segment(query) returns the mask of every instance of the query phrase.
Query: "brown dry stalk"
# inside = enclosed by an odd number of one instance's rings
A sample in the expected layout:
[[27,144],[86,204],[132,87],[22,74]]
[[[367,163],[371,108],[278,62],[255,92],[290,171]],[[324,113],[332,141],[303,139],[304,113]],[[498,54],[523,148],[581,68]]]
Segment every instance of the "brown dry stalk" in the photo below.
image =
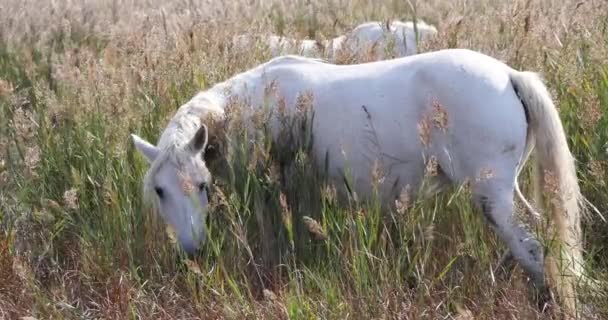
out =
[[327,240],[327,236],[321,225],[315,220],[312,218],[308,216],[304,216],[303,221],[309,233],[314,240],[319,241],[323,241]]
[[179,176],[180,186],[181,190],[186,194],[190,194],[194,192],[195,191],[195,187],[193,182],[188,174],[182,171],[177,172]]
[[495,175],[493,170],[489,168],[482,168],[479,173],[478,177],[476,177],[476,180],[477,182],[487,180],[493,178]]
[[409,208],[411,204],[411,194],[410,196],[411,188],[409,184],[403,188],[403,189],[400,194],[398,199],[396,200],[395,201],[395,206],[397,213],[403,216],[406,213]]
[[433,100],[432,102],[433,108],[433,122],[436,128],[437,128],[445,132],[447,130],[448,126],[448,114],[446,110],[437,100]]
[[607,181],[603,180],[607,177],[606,165],[602,161],[598,160],[591,160],[588,165],[591,176],[596,179],[594,181],[599,184],[603,186],[605,186]]
[[426,164],[425,171],[425,175],[428,177],[432,177],[437,176],[439,167],[438,164],[438,162],[435,156],[431,156],[427,162]]
[[418,124],[418,131],[420,140],[423,146],[428,146],[430,142],[431,128],[430,121],[429,119],[426,115],[422,117],[422,118]]
[[6,80],[0,78],[0,97],[7,97],[11,94],[12,94],[14,90],[14,86],[13,85],[10,81]]

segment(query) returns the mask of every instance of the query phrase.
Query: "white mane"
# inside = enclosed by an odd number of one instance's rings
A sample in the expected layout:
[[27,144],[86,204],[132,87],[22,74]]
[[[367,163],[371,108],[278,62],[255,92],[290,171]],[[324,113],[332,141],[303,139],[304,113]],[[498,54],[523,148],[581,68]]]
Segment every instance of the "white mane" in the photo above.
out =
[[274,58],[250,70],[237,74],[223,82],[218,83],[209,89],[198,93],[190,100],[181,106],[168,124],[158,141],[159,155],[152,163],[144,179],[144,194],[149,195],[153,188],[153,182],[151,178],[156,174],[161,166],[168,161],[178,166],[186,161],[189,156],[185,148],[202,124],[202,119],[209,115],[219,118],[224,117],[224,109],[231,96],[244,97],[249,90],[260,85],[259,78],[265,68],[283,65],[293,65],[301,63],[322,62],[324,60],[291,55]]

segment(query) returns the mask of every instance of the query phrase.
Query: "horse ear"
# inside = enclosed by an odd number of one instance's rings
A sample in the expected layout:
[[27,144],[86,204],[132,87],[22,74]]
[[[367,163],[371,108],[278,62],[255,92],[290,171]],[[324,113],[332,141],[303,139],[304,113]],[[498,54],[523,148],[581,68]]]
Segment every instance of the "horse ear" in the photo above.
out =
[[218,158],[220,154],[220,147],[218,139],[216,134],[209,138],[209,129],[204,123],[190,142],[191,148],[195,153],[202,153],[203,159],[206,163],[210,163]]
[[216,165],[218,164],[217,160],[222,157],[222,155],[225,151],[225,140],[224,138],[226,130],[226,122],[217,118],[212,117],[206,119],[206,124],[203,125],[206,130],[204,146],[201,150],[203,159],[207,165]]
[[205,150],[206,147],[208,142],[208,129],[206,125],[202,124],[200,128],[199,128],[190,142],[190,147],[193,152],[197,153]]
[[139,152],[143,154],[149,163],[151,163],[155,160],[159,153],[159,149],[155,146],[146,141],[138,136],[134,134],[131,134],[132,139],[136,148],[137,148]]

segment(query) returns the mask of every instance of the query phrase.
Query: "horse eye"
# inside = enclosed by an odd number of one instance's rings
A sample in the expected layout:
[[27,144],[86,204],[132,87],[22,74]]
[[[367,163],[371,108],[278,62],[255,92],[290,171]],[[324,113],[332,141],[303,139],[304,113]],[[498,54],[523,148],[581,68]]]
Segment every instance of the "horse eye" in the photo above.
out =
[[159,187],[155,187],[155,191],[159,198],[162,198],[163,196],[163,189]]
[[206,183],[202,182],[198,185],[199,192],[201,192],[206,191],[207,187]]

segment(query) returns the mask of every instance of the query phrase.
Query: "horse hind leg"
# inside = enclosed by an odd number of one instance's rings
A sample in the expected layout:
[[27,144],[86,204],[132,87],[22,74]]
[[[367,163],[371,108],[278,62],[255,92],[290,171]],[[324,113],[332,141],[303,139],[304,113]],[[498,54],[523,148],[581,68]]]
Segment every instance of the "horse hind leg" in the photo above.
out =
[[[507,249],[501,258],[497,266],[494,270],[495,274],[500,273],[498,274],[510,275],[514,267],[514,260],[511,251]],[[520,201],[523,205],[528,214],[532,216],[534,222],[540,221],[540,215],[525,198],[522,193],[517,182],[515,184],[515,194]]]
[[484,216],[498,236],[507,246],[514,259],[523,269],[530,279],[536,290],[538,303],[541,308],[548,302],[549,298],[548,291],[544,276],[544,260],[542,248],[538,240],[529,232],[514,220],[514,212],[513,193],[515,188],[513,182],[501,184],[499,179],[490,179],[476,185],[473,190],[474,201],[477,207],[482,211]]

